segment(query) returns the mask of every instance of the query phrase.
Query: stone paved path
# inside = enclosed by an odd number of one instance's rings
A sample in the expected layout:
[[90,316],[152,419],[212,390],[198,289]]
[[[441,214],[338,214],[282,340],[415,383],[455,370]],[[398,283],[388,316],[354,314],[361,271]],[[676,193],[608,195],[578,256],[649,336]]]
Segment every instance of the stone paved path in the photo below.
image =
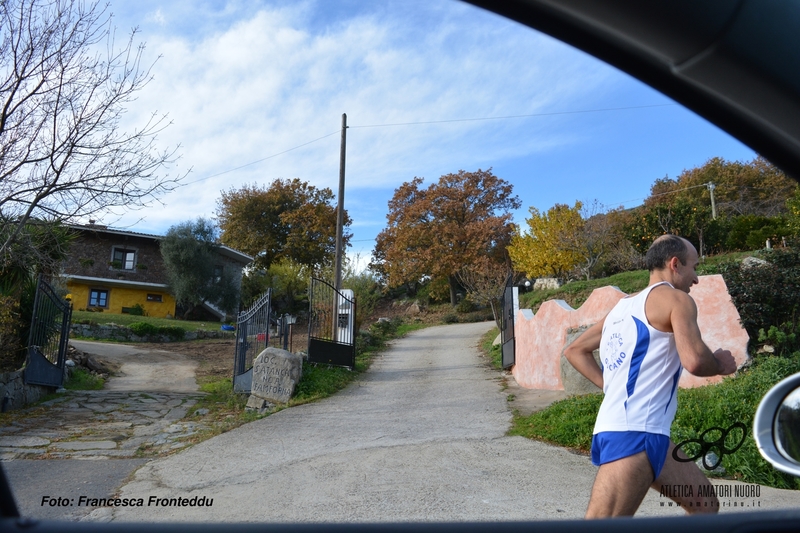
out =
[[180,448],[187,444],[186,438],[205,428],[202,424],[182,420],[192,409],[202,393],[148,391],[148,392],[103,390],[99,391],[67,391],[60,397],[44,403],[49,409],[37,408],[19,411],[10,425],[0,428],[0,460],[83,458],[103,459],[158,455],[162,452]]

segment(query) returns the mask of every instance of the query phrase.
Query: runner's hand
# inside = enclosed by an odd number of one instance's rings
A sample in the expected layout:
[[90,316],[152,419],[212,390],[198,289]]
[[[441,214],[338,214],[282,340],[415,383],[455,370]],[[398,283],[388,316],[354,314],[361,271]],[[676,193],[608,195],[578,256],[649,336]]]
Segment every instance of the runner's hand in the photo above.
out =
[[734,373],[737,369],[737,364],[730,351],[719,348],[713,354],[717,361],[718,369],[719,367],[718,375],[729,375]]

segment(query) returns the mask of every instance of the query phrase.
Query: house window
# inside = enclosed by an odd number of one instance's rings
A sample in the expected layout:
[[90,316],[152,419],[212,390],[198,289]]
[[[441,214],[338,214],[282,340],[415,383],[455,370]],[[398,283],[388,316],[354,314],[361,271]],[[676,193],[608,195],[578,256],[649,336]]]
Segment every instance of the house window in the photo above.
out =
[[136,263],[135,258],[137,253],[133,250],[118,248],[113,249],[112,265],[116,268],[126,270],[134,270]]
[[109,291],[101,289],[90,289],[89,303],[89,307],[97,307],[108,308],[108,297]]
[[214,268],[213,275],[214,277],[214,281],[218,283],[221,281],[224,269],[222,265],[215,265]]
[[162,294],[147,294],[146,299],[150,302],[162,302],[163,300],[162,298]]

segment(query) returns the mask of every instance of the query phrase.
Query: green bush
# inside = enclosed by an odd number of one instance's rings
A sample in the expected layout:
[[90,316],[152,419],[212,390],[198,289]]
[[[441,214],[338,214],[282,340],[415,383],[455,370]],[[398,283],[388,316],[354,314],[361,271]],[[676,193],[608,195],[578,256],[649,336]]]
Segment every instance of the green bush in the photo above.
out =
[[24,351],[22,342],[18,333],[21,325],[20,321],[19,304],[17,300],[13,297],[0,295],[0,371],[7,370],[11,371],[16,370],[20,367],[24,359]]
[[785,248],[762,252],[762,256],[769,262],[763,265],[746,267],[739,263],[730,263],[720,266],[720,270],[726,283],[733,302],[740,315],[743,326],[747,331],[751,339],[757,339],[762,329],[768,332],[771,326],[781,329],[786,324],[790,325],[790,334],[797,327],[798,311],[800,304],[800,250]]
[[386,338],[394,334],[403,322],[402,318],[398,317],[395,317],[388,320],[379,321],[371,325],[368,330],[371,335],[380,338]]
[[147,316],[146,310],[144,308],[141,304],[137,303],[128,309],[127,313],[131,315],[138,316]]
[[786,323],[778,327],[771,325],[766,333],[763,328],[759,330],[758,342],[768,344],[774,347],[776,355],[785,355],[795,351],[799,348],[797,332],[791,324]]
[[84,368],[75,368],[71,373],[70,378],[64,383],[64,388],[70,390],[99,390],[103,389],[104,383],[104,379],[92,373],[88,370]]
[[176,341],[183,340],[185,337],[186,330],[178,326],[161,326],[157,328],[157,334],[167,336]]
[[153,336],[158,334],[160,328],[152,324],[145,322],[136,322],[129,325],[129,329],[136,335],[144,337],[149,336]]
[[158,326],[145,322],[134,322],[127,327],[136,335],[143,337],[145,337],[161,335],[169,337],[173,340],[184,340],[186,330],[178,326]]
[[460,321],[466,323],[490,321],[494,320],[491,310],[486,309],[474,311],[462,317],[461,317]]
[[469,313],[475,310],[476,306],[471,300],[467,298],[463,298],[456,306],[455,308],[458,313],[464,314]]
[[449,313],[445,315],[442,318],[443,323],[448,324],[452,324],[457,323],[459,322],[459,318],[457,314],[453,313]]
[[754,215],[743,215],[732,219],[726,240],[726,249],[731,250],[749,250],[765,248],[766,240],[770,239],[773,243],[779,242],[781,237],[786,237],[791,234],[786,221],[780,217],[769,217]]

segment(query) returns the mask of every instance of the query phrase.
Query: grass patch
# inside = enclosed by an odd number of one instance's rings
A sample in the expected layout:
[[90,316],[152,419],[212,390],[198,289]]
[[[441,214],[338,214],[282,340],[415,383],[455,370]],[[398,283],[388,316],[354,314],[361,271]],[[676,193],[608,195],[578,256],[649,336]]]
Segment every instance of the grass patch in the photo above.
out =
[[[208,377],[199,384],[200,390],[206,393],[191,410],[190,418],[195,418],[210,426],[210,430],[202,432],[193,440],[200,441],[226,432],[243,424],[257,420],[266,416],[253,411],[244,409],[249,395],[234,393],[231,378],[218,378]],[[207,409],[209,413],[194,415],[199,409]]]
[[753,420],[757,406],[769,389],[782,379],[800,371],[800,351],[789,357],[755,357],[752,365],[735,377],[725,379],[720,385],[678,390],[679,409],[672,427],[672,435],[674,442],[678,443],[684,440],[698,438],[703,431],[715,427],[727,428],[738,421],[748,428],[743,446],[734,453],[723,456],[722,464],[728,474],[748,483],[756,483],[784,489],[800,489],[800,479],[776,470],[763,459],[758,451],[752,435]]
[[179,328],[186,331],[211,330],[215,331],[220,329],[222,323],[207,321],[191,321],[126,314],[102,313],[83,311],[73,311],[72,322],[76,324],[114,324],[124,326],[129,326],[133,324],[140,323],[148,324],[156,328]]
[[105,381],[102,377],[92,373],[88,370],[83,368],[75,368],[70,372],[70,377],[64,384],[64,388],[70,390],[99,390],[103,389]]
[[499,333],[499,329],[497,327],[493,327],[490,331],[486,332],[481,338],[480,342],[480,346],[485,355],[489,358],[492,368],[498,370],[502,370],[502,348],[500,344],[493,344]]
[[[414,323],[401,323],[394,332],[391,336],[391,338],[397,338],[402,337],[411,332],[423,329],[430,326],[430,324],[416,322]],[[380,346],[381,348],[384,346]]]
[[[791,357],[757,357],[749,368],[740,371],[737,376],[724,379],[722,383],[693,389],[679,389],[677,414],[672,426],[672,440],[676,443],[692,438],[698,438],[703,431],[715,427],[727,428],[738,421],[748,427],[748,434],[742,447],[734,453],[723,456],[722,465],[726,471],[726,477],[731,477],[747,483],[755,483],[785,489],[800,489],[800,479],[776,470],[760,456],[752,435],[752,424],[756,408],[764,394],[778,381],[800,371],[800,351]],[[590,451],[592,433],[598,409],[603,397],[602,393],[572,397],[555,403],[548,408],[525,417],[515,416],[509,434],[540,440],[586,452]]]
[[[552,299],[560,299],[565,301],[572,307],[576,309],[584,303],[594,289],[609,286],[615,286],[627,294],[635,293],[644,289],[649,281],[649,272],[645,270],[636,270],[613,275],[609,277],[592,280],[572,281],[557,289],[539,290],[520,294],[520,308],[531,309],[535,313],[543,302]],[[760,256],[758,251],[751,252],[739,252],[705,257],[698,266],[697,271],[698,275],[705,275],[718,274],[720,265],[733,261],[738,261],[747,256]]]
[[560,299],[565,301],[572,307],[576,309],[582,305],[595,289],[611,285],[616,287],[628,294],[640,291],[646,287],[649,281],[649,272],[645,270],[625,272],[608,277],[592,280],[572,281],[557,289],[538,290],[526,293],[520,295],[520,308],[531,309],[535,313],[543,302],[552,299]]
[[509,435],[522,436],[586,452],[590,451],[592,432],[603,394],[589,394],[580,396],[574,396],[554,403],[549,407],[541,411],[535,412],[526,417],[515,415]]

